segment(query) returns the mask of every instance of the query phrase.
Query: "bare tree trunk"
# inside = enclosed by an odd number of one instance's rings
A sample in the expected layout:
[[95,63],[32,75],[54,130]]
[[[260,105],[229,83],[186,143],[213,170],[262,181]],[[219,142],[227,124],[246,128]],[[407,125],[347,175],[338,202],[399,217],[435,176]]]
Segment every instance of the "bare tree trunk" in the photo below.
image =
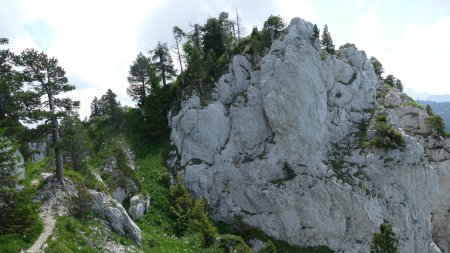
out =
[[141,102],[141,106],[145,106],[144,105],[146,94],[145,87],[145,83],[143,80],[142,85],[142,95]]
[[236,9],[236,17],[237,29],[237,33],[238,41],[239,43],[241,38],[240,35],[241,37],[240,27],[239,16],[238,9]]
[[55,152],[56,164],[56,176],[58,183],[62,184],[63,182],[63,162],[62,155],[60,147],[60,138],[59,133],[58,124],[54,102],[54,99],[52,94],[48,93],[49,105],[52,116],[51,120],[52,124],[53,138]]
[[4,95],[0,92],[0,120],[3,120],[6,116],[5,107],[4,103],[5,103]]
[[181,75],[182,86],[184,87],[185,86],[184,82],[183,71],[183,67],[182,62],[181,55],[179,47],[179,41],[176,39],[175,38],[176,44],[178,57],[181,71],[180,75]]

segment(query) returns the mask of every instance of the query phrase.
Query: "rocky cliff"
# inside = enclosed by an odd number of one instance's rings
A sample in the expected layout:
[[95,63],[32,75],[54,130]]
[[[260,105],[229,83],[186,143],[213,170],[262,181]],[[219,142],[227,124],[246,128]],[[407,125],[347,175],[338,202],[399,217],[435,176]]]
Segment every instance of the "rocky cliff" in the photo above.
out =
[[[175,115],[169,115],[171,138],[177,154],[170,163],[184,170],[184,182],[194,196],[206,198],[213,209],[213,218],[231,223],[238,220],[263,231],[275,238],[300,246],[314,246],[325,245],[338,252],[368,252],[372,236],[383,222],[391,223],[398,238],[401,252],[440,252],[433,242],[433,237],[444,252],[448,252],[450,233],[449,219],[450,189],[445,183],[450,179],[449,166],[449,142],[433,136],[425,121],[427,113],[405,95],[394,88],[386,87],[377,76],[365,53],[353,47],[344,48],[331,55],[320,49],[317,41],[310,41],[313,34],[312,24],[297,18],[292,20],[283,38],[274,42],[268,54],[259,62],[251,64],[246,56],[238,55],[233,58],[229,70],[216,84],[213,102],[203,107],[198,96],[194,95],[182,103],[182,109]],[[385,115],[387,124],[400,133],[405,142],[403,146],[391,149],[383,149],[362,144],[376,134],[376,115]]]

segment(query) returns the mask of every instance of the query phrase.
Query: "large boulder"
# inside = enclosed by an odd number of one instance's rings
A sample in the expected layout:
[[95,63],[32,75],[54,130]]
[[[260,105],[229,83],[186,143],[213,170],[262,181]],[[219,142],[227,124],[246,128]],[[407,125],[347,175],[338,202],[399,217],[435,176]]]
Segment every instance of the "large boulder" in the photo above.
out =
[[[311,40],[313,25],[298,18],[292,21],[283,39],[274,42],[268,54],[253,67],[244,56],[237,56],[230,63],[230,71],[219,79],[213,96],[215,100],[204,107],[195,95],[182,103],[181,110],[175,115],[170,115],[171,139],[177,150],[170,163],[184,171],[184,181],[191,193],[197,197],[205,198],[213,209],[213,218],[232,223],[235,219],[262,230],[276,239],[300,246],[327,246],[339,252],[368,252],[373,234],[379,231],[379,225],[384,222],[390,222],[398,237],[400,252],[439,252],[432,242],[430,217],[438,198],[438,173],[428,161],[422,145],[418,143],[415,133],[428,134],[421,109],[404,103],[400,94],[394,93],[377,102],[376,96],[382,85],[365,53],[352,47],[342,49],[334,56],[319,49]],[[386,113],[390,125],[403,135],[406,145],[400,150],[361,149],[359,135],[372,120],[375,113]]]
[[138,220],[149,210],[150,206],[150,198],[146,196],[142,195],[137,195],[130,198],[130,206],[128,210],[128,213],[133,220]]
[[141,232],[139,228],[133,221],[128,214],[121,204],[107,195],[101,192],[91,191],[93,198],[93,211],[99,216],[107,221],[112,229],[112,230],[121,235],[129,237],[134,239],[140,246],[142,242],[141,237]]

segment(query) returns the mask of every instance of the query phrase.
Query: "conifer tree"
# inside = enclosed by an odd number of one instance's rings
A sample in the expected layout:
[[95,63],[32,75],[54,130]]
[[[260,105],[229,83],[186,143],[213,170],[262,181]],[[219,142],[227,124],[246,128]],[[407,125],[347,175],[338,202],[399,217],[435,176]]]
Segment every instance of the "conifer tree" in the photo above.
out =
[[202,29],[203,33],[203,45],[204,55],[208,55],[210,51],[213,51],[216,56],[220,56],[224,54],[226,50],[225,43],[224,33],[223,28],[217,18],[209,18],[206,23]]
[[38,99],[34,101],[29,107],[31,107],[31,113],[27,115],[28,120],[32,122],[38,122],[42,120],[51,122],[52,128],[52,134],[54,146],[56,162],[56,178],[59,183],[63,184],[63,162],[60,144],[60,133],[58,119],[62,118],[79,106],[79,101],[73,101],[69,98],[59,98],[60,94],[74,90],[75,86],[68,84],[68,80],[65,76],[65,72],[63,68],[59,66],[56,58],[50,58],[43,52],[40,53],[33,49],[28,49],[21,53],[20,60],[20,65],[24,68],[23,73],[26,81],[30,90]]
[[319,40],[320,35],[320,31],[317,26],[318,25],[314,24],[313,29],[313,34],[310,40],[312,42],[310,43],[314,43],[318,38]]
[[111,89],[108,89],[105,95],[102,96],[99,102],[101,110],[100,109],[100,113],[101,115],[105,115],[107,116],[109,121],[112,125],[113,131],[118,130],[120,127],[122,123],[123,119],[123,114],[122,110],[120,106],[120,102],[116,100],[117,96]]
[[150,88],[149,85],[149,81],[151,69],[151,60],[140,52],[130,67],[129,75],[127,79],[130,85],[127,89],[127,94],[132,97],[133,100],[138,101],[138,106],[143,106],[145,98],[149,92]]
[[167,80],[169,80],[173,78],[176,74],[171,56],[169,50],[167,46],[167,43],[162,43],[158,41],[157,45],[154,50],[151,51],[152,55],[153,53],[152,59],[155,63],[156,67],[156,69],[162,81],[164,87],[165,86],[167,85]]
[[333,54],[334,54],[335,48],[333,41],[329,32],[328,29],[327,25],[326,24],[323,30],[322,37],[322,45],[323,49],[325,49],[328,53]]
[[101,110],[99,101],[97,97],[96,98],[96,95],[91,103],[91,116],[100,116],[100,112]]

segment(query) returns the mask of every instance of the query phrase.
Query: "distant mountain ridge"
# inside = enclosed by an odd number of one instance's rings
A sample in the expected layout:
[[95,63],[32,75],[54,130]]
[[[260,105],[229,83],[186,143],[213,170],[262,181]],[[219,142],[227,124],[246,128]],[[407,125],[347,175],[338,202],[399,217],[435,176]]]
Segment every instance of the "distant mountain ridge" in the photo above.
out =
[[[437,113],[441,115],[445,122],[446,126],[446,131],[450,133],[450,102],[437,102],[433,101],[419,100],[418,102],[424,106],[428,105],[429,104],[435,113]],[[450,100],[450,95],[435,95],[429,97],[449,97]]]

